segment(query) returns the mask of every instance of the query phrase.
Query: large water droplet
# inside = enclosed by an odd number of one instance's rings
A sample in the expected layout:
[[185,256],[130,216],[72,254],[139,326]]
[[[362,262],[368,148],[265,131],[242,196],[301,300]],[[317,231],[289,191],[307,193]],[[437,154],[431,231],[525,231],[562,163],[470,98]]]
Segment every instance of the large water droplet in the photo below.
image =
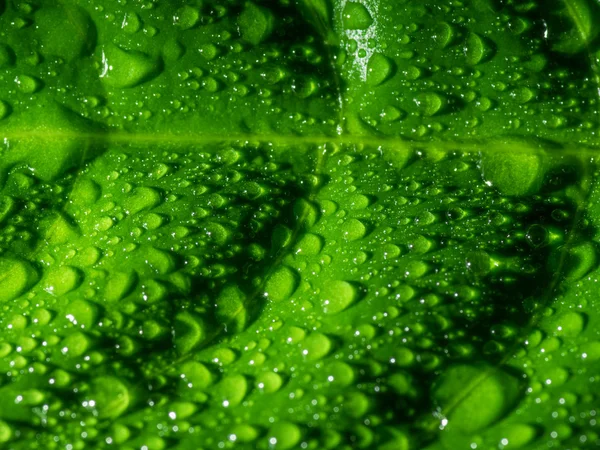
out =
[[278,302],[289,299],[296,289],[298,283],[296,274],[288,267],[282,266],[277,269],[270,275],[265,284],[264,294],[267,299],[274,302]]
[[[434,397],[440,405],[442,413],[447,405],[453,405],[448,418],[454,430],[466,433],[474,433],[484,429],[504,416],[520,397],[520,384],[518,379],[512,375],[502,370],[483,367],[464,365],[460,365],[449,368],[445,371],[433,391]],[[456,395],[461,392],[468,392],[457,405],[455,403]],[[481,408],[482,403],[487,407]],[[467,385],[472,388],[466,390]]]
[[311,334],[301,342],[303,346],[302,350],[302,354],[309,360],[317,360],[322,358],[328,354],[331,349],[332,345],[331,341],[326,335],[316,332]]
[[383,83],[393,75],[395,68],[393,61],[387,57],[379,53],[374,53],[370,58],[367,64],[367,77],[366,81],[369,86],[377,86]]
[[254,45],[257,45],[263,42],[269,37],[273,30],[274,24],[274,18],[271,12],[267,9],[251,2],[247,2],[244,9],[238,19],[238,23],[239,29],[242,39]]
[[18,297],[22,294],[37,281],[37,273],[31,264],[23,260],[4,258],[0,258],[0,302],[6,302],[14,299]]
[[367,230],[364,224],[360,220],[356,219],[348,219],[340,228],[343,238],[349,241],[353,241],[361,238],[365,236]]
[[124,50],[114,45],[108,45],[104,47],[102,54],[102,67],[100,75],[102,82],[111,87],[120,88],[130,88],[152,79],[159,75],[162,69],[161,61],[146,54],[138,51],[133,51]]
[[181,355],[189,353],[194,348],[202,342],[206,336],[206,332],[203,324],[200,318],[187,312],[183,312],[176,315],[175,320],[175,325],[173,330],[174,344],[177,351]]
[[81,273],[75,268],[67,266],[63,266],[48,272],[44,281],[44,290],[54,295],[59,296],[63,295],[77,288],[82,280]]
[[324,312],[328,314],[334,314],[343,311],[355,301],[358,295],[356,287],[345,281],[336,280],[329,282],[324,286],[319,295]]
[[278,450],[285,450],[290,449],[296,446],[300,440],[302,436],[300,429],[298,426],[290,422],[279,422],[272,426],[268,433],[268,439],[269,447]]
[[88,395],[89,399],[88,403],[93,400],[94,407],[97,411],[100,418],[115,418],[123,414],[130,404],[130,394],[127,388],[118,378],[110,376],[102,376],[93,380],[90,387],[90,391]]
[[342,13],[342,17],[344,28],[348,30],[364,30],[370,27],[373,23],[373,19],[367,8],[361,3],[353,1],[348,1],[345,6]]

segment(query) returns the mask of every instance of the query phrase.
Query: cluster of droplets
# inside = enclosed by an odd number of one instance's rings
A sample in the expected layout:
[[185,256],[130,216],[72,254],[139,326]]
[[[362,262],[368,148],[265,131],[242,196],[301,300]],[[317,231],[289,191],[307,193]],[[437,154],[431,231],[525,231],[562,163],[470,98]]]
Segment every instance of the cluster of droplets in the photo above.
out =
[[329,61],[323,57],[325,48],[315,31],[305,32],[310,27],[298,9],[283,2],[277,3],[231,1],[227,2],[206,2],[174,8],[173,2],[154,2],[132,5],[99,5],[94,8],[74,1],[58,5],[48,1],[38,5],[24,3],[7,9],[0,19],[1,29],[10,31],[0,34],[0,87],[3,93],[0,99],[0,120],[16,115],[17,119],[41,102],[56,101],[92,121],[120,128],[190,132],[192,127],[206,134],[245,129],[258,132],[309,129],[334,130],[334,123],[328,112],[336,106],[336,88]]
[[[592,363],[599,355],[597,339],[563,350],[567,338],[578,338],[587,327],[585,313],[552,306],[554,279],[576,282],[597,267],[596,248],[589,240],[590,228],[576,216],[583,168],[578,158],[550,157],[520,142],[522,155],[515,159],[500,148],[482,155],[435,149],[412,150],[403,145],[293,147],[245,142],[205,146],[109,144],[94,161],[53,181],[36,176],[47,172],[19,164],[7,173],[1,197],[0,271],[11,275],[0,279],[2,341],[0,349],[4,386],[0,399],[12,408],[0,416],[0,438],[16,448],[35,442],[40,448],[102,446],[165,448],[176,444],[182,448],[251,446],[259,448],[413,448],[439,436],[445,448],[484,448],[498,442],[565,442],[570,438],[595,440],[593,432],[558,425],[543,433],[526,417],[508,413],[520,402],[523,408],[547,408],[552,395],[560,395],[566,412],[587,420],[597,398],[591,394],[553,394],[572,377],[567,367]],[[86,140],[57,144],[58,153],[85,148]],[[482,376],[484,380],[455,405],[456,394]],[[515,357],[505,368],[491,369],[514,353]],[[31,144],[14,140],[11,145],[26,151]],[[561,354],[564,370],[549,358]],[[529,326],[535,317],[544,318],[536,329]],[[486,401],[485,415],[479,409],[481,397]],[[509,182],[519,177],[518,190]]]
[[[183,421],[211,397],[233,408],[244,396],[246,379],[241,375],[218,376],[214,369],[238,358],[231,349],[209,351],[210,372],[199,362],[187,361],[198,349],[246,327],[262,308],[262,300],[257,293],[269,268],[288,239],[294,221],[293,202],[302,196],[304,189],[288,158],[281,160],[275,149],[247,143],[203,148],[114,146],[86,168],[53,182],[44,182],[19,166],[8,173],[2,193],[2,232],[0,236],[0,300],[5,306],[0,321],[3,330],[2,353],[3,377],[14,386],[3,391],[3,402],[17,405],[10,414],[3,414],[4,441],[33,442],[37,427],[48,426],[52,431],[36,438],[40,447],[71,445],[75,448],[115,443],[163,449],[162,438],[150,426],[117,424],[108,433],[103,425],[137,410],[157,411],[152,426],[179,418],[173,432],[193,432],[193,426]],[[205,388],[221,378],[220,387],[209,397]],[[180,370],[183,377],[166,378],[166,372]],[[263,382],[272,389],[277,381],[266,375]],[[268,286],[281,286],[274,276]],[[305,159],[311,154],[297,152],[298,158]],[[194,404],[185,401],[193,391]]]
[[565,141],[594,142],[598,123],[594,113],[598,108],[598,82],[590,59],[594,53],[593,33],[583,38],[577,27],[592,29],[593,18],[598,15],[597,5],[583,0],[575,13],[583,16],[558,18],[565,8],[557,2],[551,6],[533,2],[523,5],[514,2],[478,1],[473,5],[448,1],[407,2],[365,0],[336,3],[336,29],[344,38],[338,61],[342,75],[348,85],[345,114],[349,127],[357,132],[368,132],[371,128],[390,135],[401,135],[413,138],[483,136],[503,134],[538,135]]
[[[100,6],[0,3],[0,30],[0,123],[8,133],[0,148],[0,329],[0,442],[12,448],[263,448],[419,449],[435,438],[446,449],[515,448],[537,445],[582,447],[597,442],[595,385],[600,344],[588,325],[596,280],[587,275],[598,265],[591,227],[580,217],[585,169],[578,158],[549,157],[538,141],[489,141],[482,155],[433,147],[415,151],[403,145],[282,145],[284,138],[268,143],[190,144],[194,140],[148,145],[145,134],[111,142],[103,126],[156,131],[197,132],[331,131],[338,87],[317,26],[306,33],[307,18],[288,2],[233,1],[183,5],[174,12],[169,1]],[[338,60],[347,86],[344,105],[348,128],[414,136],[483,134],[504,130],[563,139],[593,128],[591,91],[594,82],[581,71],[574,77],[558,67],[537,34],[545,22],[534,7],[483,0],[475,2],[477,14],[454,2],[364,1],[335,2],[344,41]],[[573,45],[551,51],[578,57],[583,50]],[[565,293],[556,289],[562,282],[579,284]],[[32,136],[18,134],[26,126]]]

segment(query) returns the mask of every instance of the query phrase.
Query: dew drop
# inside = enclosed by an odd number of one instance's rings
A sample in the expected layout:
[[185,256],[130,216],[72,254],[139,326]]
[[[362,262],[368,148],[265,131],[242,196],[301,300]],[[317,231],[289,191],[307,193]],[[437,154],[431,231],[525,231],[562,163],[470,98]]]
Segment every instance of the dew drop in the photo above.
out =
[[4,69],[14,65],[16,58],[14,52],[11,47],[5,44],[0,43],[0,69]]
[[387,57],[379,53],[374,53],[370,58],[367,64],[367,77],[366,81],[369,86],[377,86],[383,83],[391,77],[395,69],[393,61]]
[[268,433],[268,439],[269,447],[278,450],[287,450],[296,446],[301,439],[302,436],[300,428],[296,425],[290,422],[279,422],[272,426]]
[[18,89],[22,92],[26,94],[32,94],[38,91],[42,88],[43,84],[41,80],[37,79],[36,77],[25,75],[18,75],[15,79]]
[[11,111],[11,107],[10,106],[7,102],[0,100],[0,120],[7,118]]
[[262,392],[267,393],[273,393],[279,390],[283,383],[282,377],[278,374],[274,372],[264,372],[257,376],[256,381],[258,387]]
[[481,62],[484,58],[486,52],[486,48],[485,44],[483,40],[480,36],[475,33],[469,33],[466,42],[464,49],[464,52],[467,64],[471,65],[475,65]]
[[206,335],[205,327],[200,318],[188,312],[180,312],[175,317],[175,325],[173,330],[174,344],[177,351],[181,356],[188,353],[205,339]]
[[278,268],[270,275],[265,284],[264,293],[265,297],[270,301],[275,302],[280,302],[289,299],[295,291],[298,284],[297,275],[288,267],[283,266]]
[[446,102],[444,97],[434,92],[426,92],[416,96],[414,101],[417,106],[419,111],[425,116],[432,116],[441,111],[443,108]]
[[36,282],[38,277],[37,273],[31,264],[22,260],[6,258],[0,258],[0,302],[6,302],[15,299],[24,293]]
[[157,59],[153,58],[146,54],[138,51],[133,51],[124,50],[114,45],[106,45],[102,52],[102,67],[100,75],[102,82],[108,86],[118,88],[132,88],[152,79],[159,75],[162,69],[161,62]]
[[335,314],[344,310],[354,302],[358,296],[358,293],[356,287],[345,281],[336,280],[327,283],[323,288],[319,296],[320,298],[323,310],[327,314]]
[[356,219],[349,219],[340,227],[342,234],[343,238],[349,241],[352,241],[363,238],[365,235],[367,230],[364,224],[360,220]]
[[89,399],[94,402],[94,407],[97,411],[100,418],[115,418],[123,414],[128,408],[130,401],[130,394],[127,388],[118,378],[110,376],[101,376],[93,380],[90,387]]
[[348,30],[364,30],[370,27],[373,23],[373,19],[367,8],[361,3],[353,1],[348,1],[345,6],[342,13],[343,27]]
[[322,238],[314,234],[308,233],[302,237],[297,245],[295,250],[295,254],[303,255],[308,256],[314,256],[318,255],[321,251],[323,245]]
[[186,5],[178,9],[176,13],[173,18],[173,23],[181,28],[181,29],[186,30],[193,28],[198,22],[200,18],[200,13],[198,9],[188,5]]
[[242,39],[251,44],[257,45],[265,41],[270,36],[273,31],[274,23],[274,18],[271,12],[267,9],[251,2],[247,2],[244,9],[238,19],[238,26]]
[[227,376],[218,383],[213,389],[213,396],[218,403],[225,408],[236,406],[240,404],[246,395],[248,384],[246,378],[240,374],[235,374]]
[[325,335],[321,333],[314,332],[302,341],[302,355],[308,360],[312,361],[321,359],[327,355],[330,351],[332,346],[331,340]]
[[82,280],[82,275],[77,269],[67,266],[63,266],[49,271],[44,280],[44,290],[56,296],[61,296],[77,288],[80,284]]

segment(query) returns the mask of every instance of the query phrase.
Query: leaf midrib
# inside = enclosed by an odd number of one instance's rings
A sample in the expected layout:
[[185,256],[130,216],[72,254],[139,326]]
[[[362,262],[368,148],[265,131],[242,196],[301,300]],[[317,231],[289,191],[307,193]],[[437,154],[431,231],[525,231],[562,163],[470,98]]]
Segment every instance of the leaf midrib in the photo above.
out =
[[[381,146],[393,146],[395,150],[410,152],[417,150],[426,151],[430,148],[445,151],[456,151],[466,154],[497,150],[490,149],[488,140],[475,138],[463,140],[454,140],[448,139],[432,141],[411,140],[398,136],[371,136],[344,134],[333,136],[320,136],[273,134],[249,134],[245,133],[224,135],[195,133],[183,134],[135,133],[119,131],[94,133],[78,133],[58,131],[26,132],[0,133],[0,138],[4,143],[39,140],[41,142],[69,140],[73,141],[102,142],[107,146],[111,144],[129,144],[133,146],[144,144],[170,144],[174,146],[193,145],[207,145],[230,142],[258,142],[284,146],[311,145],[323,146],[328,144],[364,147],[373,147],[373,151],[378,151]],[[561,149],[549,150],[549,153],[584,157],[600,155],[600,139],[597,143],[561,143]],[[503,148],[503,152],[509,154],[538,154],[540,149],[526,146],[514,146],[510,148]],[[514,135],[505,135],[505,140],[514,139]],[[500,143],[501,135],[493,139]]]

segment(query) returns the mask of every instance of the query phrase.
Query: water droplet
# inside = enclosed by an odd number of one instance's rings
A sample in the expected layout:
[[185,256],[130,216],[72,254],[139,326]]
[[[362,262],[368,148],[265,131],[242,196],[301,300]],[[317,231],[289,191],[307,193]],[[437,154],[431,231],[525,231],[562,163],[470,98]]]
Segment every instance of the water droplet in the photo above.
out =
[[180,369],[181,376],[184,383],[185,389],[201,390],[201,391],[209,387],[213,382],[213,376],[204,364],[194,361],[190,361],[183,364]]
[[145,246],[140,248],[136,255],[136,257],[140,263],[144,263],[155,273],[161,275],[165,275],[173,272],[176,267],[176,262],[173,256],[170,252],[150,246]]
[[11,47],[5,44],[0,43],[0,69],[4,69],[14,65],[16,58],[14,52]]
[[229,241],[231,234],[229,230],[219,223],[215,222],[209,222],[203,226],[203,231],[210,239],[213,243],[219,246],[223,246]]
[[349,209],[354,210],[358,210],[367,208],[371,202],[367,196],[360,194],[356,194],[349,197],[345,203],[347,204]]
[[502,427],[502,439],[506,439],[509,445],[506,447],[518,448],[522,448],[534,440],[538,435],[538,431],[534,426],[523,424],[508,424]]
[[200,18],[200,13],[198,9],[188,5],[185,5],[177,10],[173,18],[174,24],[180,27],[184,30],[192,29],[198,22]]
[[288,267],[283,266],[278,268],[270,275],[265,284],[264,291],[267,299],[273,302],[280,302],[289,299],[295,291],[298,284],[297,275]]
[[0,101],[0,120],[7,118],[11,111],[11,108],[9,104],[1,100]]
[[345,6],[342,13],[343,27],[348,30],[364,30],[370,27],[373,23],[373,19],[367,8],[361,3],[353,1],[348,1]]
[[383,122],[394,122],[399,120],[403,118],[405,114],[398,108],[392,105],[386,105],[380,115]]
[[[483,153],[481,166],[484,179],[486,183],[496,188],[504,195],[516,196],[530,194],[537,192],[541,186],[546,170],[545,158],[542,153],[532,150],[527,143],[515,142],[492,143],[490,150]],[[516,151],[516,149],[523,149],[523,151]]]
[[327,366],[325,371],[328,382],[332,383],[336,386],[345,387],[349,386],[353,383],[355,378],[355,374],[353,368],[349,365],[341,361],[336,361]]
[[231,430],[230,441],[234,435],[235,437],[235,442],[248,443],[252,443],[257,439],[260,434],[258,430],[254,427],[250,425],[246,424],[235,425]]
[[215,314],[220,323],[224,324],[225,328],[232,331],[241,331],[245,326],[247,318],[247,314],[245,306],[246,296],[236,285],[229,285],[224,288],[216,299],[215,305],[216,309]]
[[171,64],[177,61],[182,57],[185,52],[185,48],[175,39],[168,39],[165,43],[162,50],[162,54],[164,59],[167,64]]
[[349,416],[354,418],[358,418],[364,416],[368,412],[370,405],[368,397],[364,394],[360,392],[350,392],[345,395],[345,399],[343,405],[345,414]]
[[[40,51],[43,55],[56,56],[68,61],[72,61],[91,52],[96,42],[96,29],[92,20],[85,10],[75,5],[58,4],[41,8],[35,12],[36,33],[40,40]],[[65,40],[65,36],[70,37]]]
[[98,309],[94,304],[84,300],[78,299],[68,304],[63,312],[64,316],[75,326],[87,329],[92,328],[97,319]]
[[283,379],[279,374],[272,372],[263,372],[257,376],[256,381],[258,387],[262,392],[267,393],[271,393],[275,392],[279,390],[283,383]]
[[269,447],[278,450],[286,450],[295,447],[301,439],[302,436],[300,428],[296,425],[290,422],[279,422],[272,426],[268,433],[268,441]]
[[130,403],[130,394],[127,388],[118,378],[110,376],[104,376],[96,378],[92,382],[90,388],[88,404],[93,401],[93,408],[96,409],[100,418],[115,418],[123,414],[127,409]]
[[535,92],[529,88],[525,87],[521,87],[511,91],[510,96],[513,101],[520,104],[524,104],[527,103],[535,97]]
[[[433,394],[440,405],[442,414],[446,405],[453,404],[457,392],[464,392],[465,386],[473,386],[459,404],[454,404],[454,406],[449,413],[448,421],[452,424],[453,429],[465,433],[475,433],[485,428],[505,415],[520,397],[520,384],[518,379],[505,371],[483,367],[464,365],[451,367],[444,372],[434,389]],[[486,405],[485,409],[480,408],[482,404]],[[483,373],[489,374],[484,378]]]
[[345,221],[340,228],[343,238],[349,241],[353,241],[364,237],[367,231],[366,227],[360,220],[356,219],[350,219]]
[[28,262],[21,260],[5,258],[0,258],[0,302],[6,302],[15,299],[24,293],[37,281],[38,275],[34,268]]
[[549,234],[547,228],[539,224],[535,224],[530,226],[527,230],[526,235],[527,242],[534,248],[539,248],[543,247],[549,243]]
[[557,268],[562,266],[567,281],[575,281],[582,278],[593,269],[597,266],[598,260],[598,252],[593,242],[584,242],[574,247],[570,248],[565,252],[564,248],[560,247],[553,251],[549,259],[550,268]]
[[0,443],[4,443],[7,442],[12,439],[13,435],[13,431],[9,424],[2,420],[0,420]]
[[137,86],[158,76],[162,70],[162,66],[160,61],[141,52],[124,50],[114,45],[106,45],[102,52],[102,67],[100,75],[102,82],[111,87],[120,88],[129,88]]
[[427,253],[431,249],[433,245],[432,241],[428,239],[421,235],[418,235],[413,239],[409,245],[411,252],[420,255]]
[[475,250],[467,254],[466,261],[466,266],[468,270],[473,271],[471,272],[478,276],[483,276],[487,274],[491,270],[492,266],[492,261],[488,253],[482,250]]
[[447,47],[450,42],[451,42],[454,35],[454,31],[451,25],[445,22],[441,22],[435,26],[434,32],[432,35],[439,48],[443,48]]
[[62,266],[49,271],[47,274],[44,281],[44,290],[56,296],[61,296],[77,288],[80,284],[82,280],[82,275],[77,269],[67,266]]
[[135,34],[140,30],[142,26],[142,22],[140,16],[134,12],[125,13],[121,27],[123,31],[129,34]]
[[583,360],[587,362],[594,362],[600,360],[600,342],[594,341],[595,342],[590,342],[583,344],[580,348],[580,353]]
[[318,81],[314,77],[308,76],[294,78],[292,85],[292,89],[295,94],[301,99],[305,99],[311,96],[317,92],[319,86]]
[[69,200],[75,205],[79,207],[92,205],[100,198],[101,192],[100,186],[89,178],[83,177],[79,177],[76,181],[70,195]]
[[484,59],[486,52],[486,46],[483,39],[475,33],[469,33],[466,42],[464,49],[464,52],[467,64],[471,65],[475,65],[480,63]]
[[383,83],[393,75],[395,68],[393,61],[387,57],[379,53],[374,53],[370,58],[367,64],[367,77],[366,81],[369,86],[377,86]]
[[441,95],[434,92],[427,92],[419,94],[415,97],[414,101],[417,106],[419,111],[425,116],[432,116],[441,111],[446,103],[445,98]]
[[323,288],[319,296],[322,304],[323,310],[326,314],[335,314],[344,310],[354,302],[358,296],[358,293],[356,287],[345,281],[329,281]]
[[233,374],[226,377],[217,384],[213,389],[213,397],[220,405],[226,408],[233,407],[239,405],[247,394],[248,384],[246,378],[240,374]]
[[314,332],[302,341],[302,353],[307,359],[312,361],[321,359],[327,355],[330,351],[332,346],[331,340],[325,335],[317,332]]
[[38,91],[42,88],[43,84],[41,80],[37,79],[36,77],[25,75],[18,75],[15,79],[18,89],[22,92],[26,94],[32,94]]
[[[207,43],[200,46],[199,51],[200,53],[206,60],[211,61],[216,58],[219,54],[219,49],[215,45],[211,43]],[[206,83],[204,87],[210,92],[215,92],[218,88],[218,84],[214,91],[211,85],[217,81],[210,77],[206,77],[204,82],[208,82],[211,84],[207,87]]]
[[308,256],[314,256],[318,255],[321,251],[323,244],[322,238],[314,234],[308,233],[302,237],[296,246],[295,253],[296,254]]
[[203,341],[206,336],[206,332],[201,319],[187,312],[179,313],[175,316],[175,325],[173,331],[174,344],[177,351],[181,356],[188,353]]
[[60,343],[61,347],[61,352],[68,357],[72,358],[81,356],[87,351],[90,345],[90,341],[86,335],[80,332],[75,332],[70,334]]
[[265,41],[272,33],[274,25],[274,18],[270,10],[255,4],[251,2],[247,2],[243,10],[238,19],[238,26],[242,39],[251,44],[257,45]]
[[111,273],[107,281],[104,292],[104,298],[110,302],[115,302],[124,298],[135,287],[138,278],[136,273],[131,271],[129,272],[118,272],[116,271]]

